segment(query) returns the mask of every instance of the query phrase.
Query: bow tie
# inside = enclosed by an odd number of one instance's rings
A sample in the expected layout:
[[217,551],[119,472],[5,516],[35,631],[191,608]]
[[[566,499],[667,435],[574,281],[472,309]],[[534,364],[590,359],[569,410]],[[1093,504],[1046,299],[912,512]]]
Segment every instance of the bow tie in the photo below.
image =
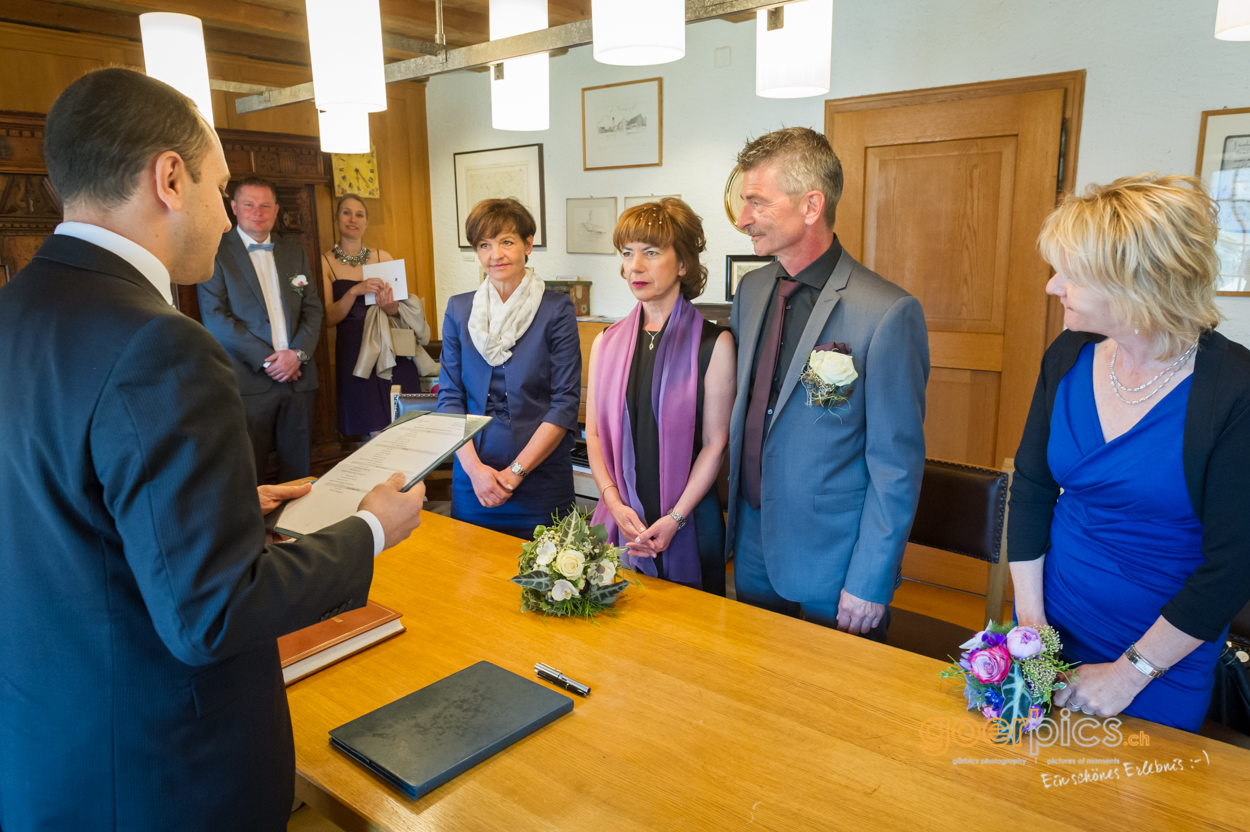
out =
[[271,251],[275,248],[273,243],[254,243],[247,246],[248,253],[259,250],[266,251]]

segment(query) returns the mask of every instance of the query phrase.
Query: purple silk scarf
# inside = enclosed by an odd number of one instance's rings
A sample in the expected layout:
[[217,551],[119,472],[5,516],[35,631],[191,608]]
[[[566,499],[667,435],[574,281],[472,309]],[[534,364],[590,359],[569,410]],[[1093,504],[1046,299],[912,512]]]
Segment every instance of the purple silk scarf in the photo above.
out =
[[[661,508],[666,514],[674,508],[688,483],[692,462],[697,399],[699,349],[704,318],[687,299],[680,295],[657,349],[651,399],[659,429],[659,463]],[[635,451],[626,398],[626,390],[642,317],[641,302],[628,316],[605,330],[598,348],[594,394],[597,426],[604,462],[622,501],[646,521],[635,483]],[[701,589],[701,574],[694,520],[691,516],[663,553],[669,580]],[[610,542],[624,547],[621,533],[604,501],[600,501],[591,522],[605,524]],[[622,555],[623,564],[652,577],[658,576],[653,558]]]

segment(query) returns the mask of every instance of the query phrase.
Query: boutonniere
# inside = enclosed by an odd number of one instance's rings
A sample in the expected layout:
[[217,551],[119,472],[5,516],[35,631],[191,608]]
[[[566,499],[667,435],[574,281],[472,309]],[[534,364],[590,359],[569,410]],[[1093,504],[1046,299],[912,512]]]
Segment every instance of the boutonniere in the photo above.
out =
[[806,389],[809,405],[832,409],[847,402],[852,394],[858,375],[854,367],[849,348],[844,344],[835,342],[817,347],[811,352],[800,379]]
[[302,274],[298,274],[290,278],[290,283],[294,290],[296,292],[302,296],[306,287],[308,286],[308,280],[306,276]]

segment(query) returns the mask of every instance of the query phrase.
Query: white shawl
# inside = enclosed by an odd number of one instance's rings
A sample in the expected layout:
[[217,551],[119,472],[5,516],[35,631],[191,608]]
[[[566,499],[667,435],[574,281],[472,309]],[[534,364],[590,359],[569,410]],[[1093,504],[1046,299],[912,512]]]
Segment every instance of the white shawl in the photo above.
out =
[[543,281],[537,277],[532,268],[527,268],[521,283],[505,303],[489,278],[484,280],[475,294],[468,322],[469,335],[478,351],[492,367],[501,365],[511,357],[511,349],[529,328],[539,308],[545,288]]

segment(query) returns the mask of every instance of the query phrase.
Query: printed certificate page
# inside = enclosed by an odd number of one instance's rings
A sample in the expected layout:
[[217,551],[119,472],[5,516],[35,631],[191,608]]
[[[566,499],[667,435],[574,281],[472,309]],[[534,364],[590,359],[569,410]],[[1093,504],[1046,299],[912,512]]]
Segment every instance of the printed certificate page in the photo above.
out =
[[[409,297],[404,260],[400,259],[378,263],[367,264],[362,267],[363,279],[380,278],[391,285],[394,301],[404,300]],[[366,293],[365,298],[366,305],[376,305],[376,297],[374,293]]]
[[288,535],[297,536],[314,532],[355,514],[365,494],[397,472],[402,473],[410,486],[422,479],[491,421],[489,417],[431,413],[425,413],[390,427],[341,462],[314,483],[309,494],[285,504],[275,524],[277,531]]

